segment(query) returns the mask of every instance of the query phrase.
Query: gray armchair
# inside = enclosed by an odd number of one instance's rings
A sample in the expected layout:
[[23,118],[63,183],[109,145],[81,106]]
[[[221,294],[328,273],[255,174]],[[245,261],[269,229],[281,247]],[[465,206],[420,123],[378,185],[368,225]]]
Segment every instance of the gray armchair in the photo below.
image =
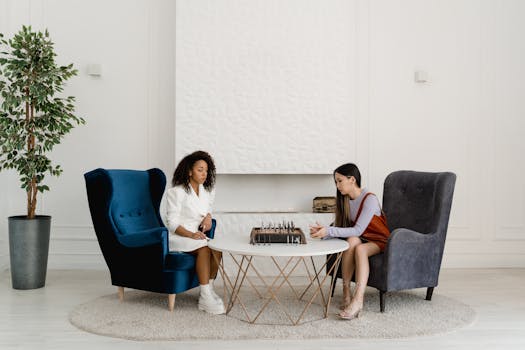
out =
[[[370,257],[370,274],[367,285],[378,289],[380,293],[380,309],[383,313],[385,309],[385,296],[387,292],[418,288],[427,288],[426,300],[431,300],[433,290],[437,286],[444,248],[456,178],[455,174],[448,172],[433,173],[410,171],[396,171],[387,176],[384,184],[383,201],[383,207],[391,233],[385,251],[377,255]],[[336,277],[342,277],[339,270]]]

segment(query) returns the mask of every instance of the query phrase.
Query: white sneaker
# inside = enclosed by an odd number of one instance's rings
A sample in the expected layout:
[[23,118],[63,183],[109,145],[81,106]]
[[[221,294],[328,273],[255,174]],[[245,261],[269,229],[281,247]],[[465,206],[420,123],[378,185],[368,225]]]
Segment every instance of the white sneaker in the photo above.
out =
[[225,312],[224,304],[223,304],[222,300],[218,301],[210,294],[209,295],[205,295],[201,294],[199,298],[198,307],[199,310],[207,312],[213,314],[224,314]]
[[210,279],[209,282],[209,290],[215,300],[220,301],[222,302],[223,300],[218,294],[217,295],[213,288],[214,279]]
[[222,304],[223,300],[217,293],[216,295],[216,293],[212,288],[210,291],[212,295],[212,296],[216,301],[220,301]]

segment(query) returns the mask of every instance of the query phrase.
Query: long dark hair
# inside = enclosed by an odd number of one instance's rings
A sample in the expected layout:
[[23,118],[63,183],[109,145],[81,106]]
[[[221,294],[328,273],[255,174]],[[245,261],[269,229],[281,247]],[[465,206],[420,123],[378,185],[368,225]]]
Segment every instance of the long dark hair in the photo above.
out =
[[211,191],[215,184],[216,170],[213,159],[207,152],[203,151],[197,151],[185,156],[179,163],[177,167],[174,172],[172,180],[172,186],[182,185],[185,188],[186,192],[190,192],[190,179],[189,174],[192,169],[194,165],[197,161],[202,160],[206,162],[208,167],[207,177],[203,185],[207,191]]
[[[351,225],[350,211],[349,200],[349,196],[341,194],[339,190],[336,190],[336,198],[335,225],[337,227],[350,227]],[[354,177],[356,181],[356,185],[361,188],[361,176],[360,172],[358,168],[355,164],[351,163],[347,163],[340,166],[333,171],[334,181],[336,172],[341,175],[345,176],[349,178]]]

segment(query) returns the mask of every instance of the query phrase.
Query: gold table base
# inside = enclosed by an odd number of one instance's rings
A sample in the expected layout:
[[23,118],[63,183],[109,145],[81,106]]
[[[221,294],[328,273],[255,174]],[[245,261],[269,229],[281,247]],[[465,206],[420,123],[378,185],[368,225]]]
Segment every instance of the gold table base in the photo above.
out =
[[[269,284],[266,281],[253,264],[253,256],[247,255],[241,255],[236,258],[236,254],[229,253],[238,268],[234,278],[230,279],[224,268],[224,258],[217,262],[219,266],[219,271],[224,282],[224,288],[225,296],[228,300],[226,306],[226,313],[228,316],[237,303],[242,309],[246,318],[244,321],[254,324],[267,308],[269,304],[273,301],[278,304],[280,310],[285,313],[291,325],[299,325],[304,316],[318,295],[321,296],[321,305],[323,309],[323,319],[327,318],[329,306],[331,301],[331,292],[326,295],[323,291],[323,287],[329,275],[332,271],[337,271],[342,257],[342,252],[336,253],[336,261],[331,267],[327,274],[322,277],[321,273],[326,267],[326,261],[320,269],[316,268],[314,260],[312,256],[309,257],[311,266],[307,263],[308,257],[302,256],[292,256],[281,266],[275,257],[269,257],[273,262],[279,273]],[[306,304],[298,317],[293,317],[286,305],[279,299],[278,292],[285,283],[290,287],[298,301],[302,301],[309,289],[313,288],[313,295],[306,301]],[[256,315],[251,315],[246,305],[243,301],[240,294],[241,288],[245,285],[246,280],[259,298],[264,300],[262,307],[256,311]],[[302,292],[298,292],[290,282],[290,278],[301,262],[304,264],[310,281],[308,285]],[[262,283],[265,293],[261,293],[248,276],[248,271],[252,271]]]

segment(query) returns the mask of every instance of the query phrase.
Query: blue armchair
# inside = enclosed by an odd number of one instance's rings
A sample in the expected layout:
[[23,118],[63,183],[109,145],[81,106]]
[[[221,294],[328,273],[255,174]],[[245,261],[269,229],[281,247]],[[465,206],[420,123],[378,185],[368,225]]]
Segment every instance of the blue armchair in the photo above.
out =
[[[168,294],[168,307],[171,312],[174,308],[176,294],[198,286],[198,280],[195,270],[195,257],[189,253],[169,252],[168,245],[168,230],[163,224],[159,214],[160,203],[166,186],[166,177],[160,169],[150,169],[146,171],[128,170],[108,170],[99,168],[85,174],[88,201],[94,227],[103,256],[110,271],[112,284],[118,287],[119,299],[124,300],[124,287]],[[213,219],[212,228],[206,234],[213,239],[216,223]]]

